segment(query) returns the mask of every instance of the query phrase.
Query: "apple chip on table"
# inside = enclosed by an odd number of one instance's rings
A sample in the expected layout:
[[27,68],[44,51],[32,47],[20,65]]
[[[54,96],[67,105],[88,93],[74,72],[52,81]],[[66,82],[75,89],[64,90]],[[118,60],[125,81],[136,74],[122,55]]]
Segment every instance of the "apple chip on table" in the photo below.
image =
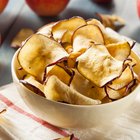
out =
[[1,114],[6,111],[6,106],[2,103],[0,101],[0,114]]
[[[98,20],[94,19],[87,20],[87,21],[80,17],[74,17],[69,19],[64,20],[54,23],[46,25],[42,28],[36,33],[31,36],[26,40],[20,49],[18,54],[18,58],[19,64],[24,71],[24,76],[19,77],[21,83],[34,92],[48,99],[69,104],[84,105],[96,105],[117,100],[129,94],[131,90],[135,88],[138,83],[137,80],[137,76],[133,69],[137,65],[137,61],[131,55],[131,50],[134,44],[133,41],[129,42],[118,34],[113,35],[109,33],[103,25]],[[22,73],[20,68],[17,73]]]

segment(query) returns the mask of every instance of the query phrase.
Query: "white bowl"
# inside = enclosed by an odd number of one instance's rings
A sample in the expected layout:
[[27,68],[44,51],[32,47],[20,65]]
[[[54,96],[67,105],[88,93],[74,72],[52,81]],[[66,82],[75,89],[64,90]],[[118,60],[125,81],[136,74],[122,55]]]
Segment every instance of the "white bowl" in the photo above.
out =
[[[132,93],[125,97],[116,101],[109,103],[98,105],[73,105],[52,101],[47,99],[43,97],[36,94],[35,94],[20,83],[19,82],[17,69],[19,65],[17,59],[17,57],[18,51],[17,51],[14,56],[11,64],[12,74],[13,80],[17,86],[17,88],[21,96],[27,105],[37,116],[46,121],[56,126],[64,128],[87,128],[92,127],[103,124],[104,123],[111,123],[111,120],[118,116],[119,115],[123,112],[133,103],[136,96],[140,90],[140,86],[138,85]],[[140,68],[137,66],[135,70],[137,73],[140,69]],[[139,61],[140,61],[138,57],[134,54],[133,54],[135,58]]]

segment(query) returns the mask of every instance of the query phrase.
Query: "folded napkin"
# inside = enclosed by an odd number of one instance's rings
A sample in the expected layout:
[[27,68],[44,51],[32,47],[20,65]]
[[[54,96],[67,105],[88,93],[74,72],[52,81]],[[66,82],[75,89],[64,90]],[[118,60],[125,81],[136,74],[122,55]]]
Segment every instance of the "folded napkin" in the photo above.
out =
[[87,129],[77,130],[70,129],[68,130],[61,129],[56,127],[41,119],[34,115],[32,111],[28,108],[22,100],[13,82],[10,84],[5,86],[1,88],[0,93],[0,102],[2,102],[7,107],[7,111],[1,114],[0,115],[0,140],[51,140],[62,137],[67,136],[73,133],[75,137],[72,139],[79,140],[77,139],[84,140],[139,140],[140,138],[140,95],[138,95],[134,103],[133,104],[127,111],[111,122],[111,121],[106,124],[100,126]]

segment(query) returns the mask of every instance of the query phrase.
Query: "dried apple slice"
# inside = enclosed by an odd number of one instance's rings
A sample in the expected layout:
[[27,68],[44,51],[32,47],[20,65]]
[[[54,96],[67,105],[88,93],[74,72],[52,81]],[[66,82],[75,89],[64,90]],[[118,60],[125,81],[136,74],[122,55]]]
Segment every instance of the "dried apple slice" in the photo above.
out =
[[89,48],[93,42],[97,44],[104,44],[104,40],[102,32],[99,27],[95,25],[92,25],[88,24],[90,25],[85,25],[77,29],[74,33],[72,39],[73,46],[73,50],[74,52],[79,51],[82,49]]
[[86,24],[86,22],[83,18],[79,17],[74,17],[72,18],[71,18],[67,20],[63,20],[59,22],[55,25],[52,27],[52,33],[55,40],[59,42],[59,40],[60,42],[63,35],[67,30],[68,32],[68,38],[72,38],[71,37],[73,33],[77,28]]
[[75,70],[75,74],[71,82],[70,87],[71,88],[72,88],[78,92],[84,95],[93,99],[95,99],[102,100],[106,95],[104,88],[100,88],[94,85],[94,84],[84,77],[75,69],[74,72]]
[[109,52],[114,58],[118,60],[123,61],[127,59],[131,52],[131,47],[129,43],[127,42],[117,42],[119,43],[114,43],[106,45],[107,48]]
[[26,77],[22,80],[20,80],[20,84],[21,83],[29,89],[35,93],[44,97],[45,97],[44,92],[43,94],[44,90],[44,85],[38,82],[35,78],[35,77],[32,76],[28,74],[29,75],[25,76]]
[[18,57],[19,62],[22,67],[30,74],[36,77],[37,79],[42,80],[44,71],[46,66],[49,64],[54,62],[68,55],[67,53],[60,44],[53,40],[43,35],[39,34],[35,34],[30,38],[28,39],[19,52]]
[[22,28],[13,39],[11,43],[11,47],[16,48],[18,48],[22,46],[22,42],[27,38],[33,34],[34,32],[32,29],[28,28]]
[[51,23],[44,26],[37,31],[37,34],[41,34],[47,36],[47,37],[51,37],[52,35],[52,27],[58,22],[53,22],[55,23]]
[[103,33],[105,31],[105,27],[103,25],[99,20],[95,19],[89,19],[88,21],[87,19],[87,24],[90,24],[98,26],[101,30]]
[[131,66],[127,66],[120,76],[121,77],[119,77],[114,80],[110,82],[112,83],[107,85],[107,86],[115,90],[117,90],[121,89],[125,87],[130,83],[131,83],[131,80],[132,82],[134,78],[133,71],[130,67]]
[[119,61],[113,58],[109,53],[107,49],[104,45],[95,45],[93,44],[84,54],[80,55],[77,59],[78,63],[77,68],[80,73],[85,77],[94,83],[96,86],[101,87],[108,83],[108,82],[121,75],[121,74],[123,70],[123,61]]
[[73,71],[72,73],[69,69],[69,73],[66,69],[65,71],[65,68],[58,65],[56,65],[47,73],[47,77],[48,75],[49,77],[53,75],[58,76],[56,77],[60,79],[58,80],[60,80],[67,85],[69,85],[71,78],[73,75]]
[[71,88],[58,79],[55,75],[51,76],[48,80],[44,89],[44,92],[47,99],[57,101],[67,102],[67,103],[79,105],[89,105],[98,104],[102,103],[98,100],[94,100],[83,95]]
[[107,96],[106,96],[101,100],[102,104],[112,102],[112,100]]
[[128,65],[132,67],[136,66],[137,62],[135,59],[130,56],[125,60],[125,65]]
[[115,90],[108,87],[106,87],[106,92],[108,96],[111,100],[116,100],[122,98],[126,93],[126,88],[128,87],[121,88],[123,89]]
[[[101,22],[95,19],[91,19],[87,21],[87,24],[92,24],[97,26],[101,29],[104,39],[105,44],[108,44],[122,42],[123,40],[123,42],[127,40],[123,38],[125,37],[120,36],[118,33],[117,33],[111,29],[107,27],[106,29]],[[130,41],[131,43],[133,42],[131,41]]]
[[68,43],[66,42],[61,44],[66,51],[66,52],[70,54],[71,53],[73,48],[72,47],[71,43]]
[[76,61],[77,57],[78,57],[86,51],[86,49],[81,49],[81,50],[77,52],[73,52],[69,55],[68,60],[68,64],[67,64],[69,68],[74,68],[76,64]]
[[104,32],[103,33],[104,38],[106,46],[108,44],[110,44],[115,43],[127,41],[126,40],[124,37],[120,35],[116,32],[109,28],[106,28]]
[[0,104],[0,114],[4,113],[6,110],[6,105],[4,105],[1,101]]
[[118,31],[119,30],[123,27],[125,26],[125,22],[124,19],[123,19],[120,17],[115,15],[111,15],[101,14],[97,13],[97,15],[100,19],[100,20],[105,27],[109,27],[114,30]]
[[67,31],[66,31],[63,35],[61,39],[61,43],[71,43],[73,41],[71,40],[72,38],[71,39],[73,32]]
[[24,78],[23,80],[28,82],[29,83],[33,85],[39,89],[43,92],[44,90],[44,85],[37,81],[34,76],[33,76],[29,74],[27,74]]

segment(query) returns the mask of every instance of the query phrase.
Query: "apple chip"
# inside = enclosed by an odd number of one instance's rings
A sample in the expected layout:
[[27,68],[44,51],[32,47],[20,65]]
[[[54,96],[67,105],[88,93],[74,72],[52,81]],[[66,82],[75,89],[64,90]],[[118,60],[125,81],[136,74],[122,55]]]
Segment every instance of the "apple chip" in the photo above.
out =
[[73,46],[73,50],[74,52],[79,51],[84,48],[84,49],[88,49],[92,44],[94,42],[96,44],[104,44],[104,40],[102,32],[99,27],[95,25],[92,25],[88,24],[90,25],[85,25],[77,29],[74,33],[72,38]]
[[19,52],[18,57],[19,62],[21,66],[25,69],[25,71],[32,75],[33,75],[38,78],[36,79],[42,80],[44,71],[46,66],[51,63],[52,63],[68,55],[67,53],[60,44],[53,40],[43,35],[39,34],[34,34],[32,37],[27,40],[25,44],[24,44]]
[[103,33],[105,31],[105,27],[103,25],[99,20],[95,19],[89,19],[88,21],[87,19],[87,24],[90,24],[98,26],[101,30]]
[[43,93],[44,89],[44,85],[37,81],[34,76],[33,76],[29,74],[25,76],[23,80],[38,88],[38,90],[39,88],[41,92],[42,91]]
[[93,99],[95,99],[102,100],[106,95],[104,88],[100,88],[94,85],[94,84],[84,77],[75,69],[74,72],[75,70],[75,74],[71,82],[70,87],[71,88],[72,88],[78,92],[84,95]]
[[71,78],[72,76],[73,78],[73,72],[67,69],[66,71],[65,68],[58,65],[56,65],[48,72],[46,77],[49,76],[49,77],[53,75],[58,76],[56,77],[60,79],[58,80],[60,80],[64,83],[68,85],[70,84]]
[[122,61],[126,60],[130,54],[131,52],[131,48],[129,43],[127,42],[117,42],[119,43],[114,43],[106,45],[107,49],[112,56],[116,59]]
[[55,40],[59,42],[60,40],[61,42],[62,37],[67,30],[68,32],[66,36],[66,38],[69,38],[69,41],[73,33],[77,28],[86,24],[86,22],[83,18],[79,17],[74,17],[72,18],[71,18],[67,20],[63,20],[59,22],[55,25],[52,27],[52,33]]
[[66,42],[61,44],[66,51],[66,52],[70,54],[72,52],[72,48],[73,49],[71,44]]
[[53,22],[55,23],[51,23],[44,26],[38,30],[37,34],[41,34],[47,36],[47,37],[51,37],[52,35],[52,27],[58,22]]
[[131,70],[130,66],[127,66],[120,76],[121,77],[119,77],[116,79],[112,81],[110,81],[112,82],[108,84],[108,87],[113,88],[111,89],[117,90],[121,89],[125,87],[130,83],[133,81],[134,77],[132,69]]
[[123,19],[120,17],[115,15],[111,15],[101,14],[97,13],[97,15],[102,23],[105,27],[109,27],[114,30],[118,31],[119,30],[123,27],[125,26],[125,22],[124,19]]
[[112,100],[107,96],[106,96],[101,100],[102,104],[112,102]]
[[22,42],[27,38],[33,34],[35,32],[31,29],[27,28],[22,28],[24,29],[21,29],[13,39],[11,43],[11,47],[16,48],[18,48],[22,46]]
[[81,49],[81,50],[77,52],[73,52],[69,55],[68,60],[68,64],[67,64],[69,68],[74,68],[76,64],[76,61],[77,57],[78,57],[86,51],[86,49]]
[[[104,39],[105,44],[109,44],[113,43],[124,42],[129,39],[125,39],[125,38],[121,36],[117,33],[111,29],[107,27],[106,29],[101,22],[96,19],[91,19],[87,21],[87,24],[92,24],[97,26],[101,29]],[[133,41],[131,40],[129,40],[129,44],[133,44]]]
[[71,43],[73,41],[71,39],[73,38],[71,38],[73,33],[69,31],[66,31],[63,35],[61,39],[61,43]]
[[129,56],[125,61],[125,65],[128,65],[132,67],[136,66],[137,62],[133,57]]
[[118,90],[115,90],[108,87],[106,87],[106,92],[108,96],[111,100],[116,100],[122,98],[126,93],[126,87],[123,88]]
[[93,44],[86,52],[77,58],[78,63],[77,68],[80,73],[85,77],[94,83],[96,86],[101,87],[103,86],[115,78],[116,78],[121,75],[121,74],[123,70],[123,61],[119,61],[113,58],[109,53],[107,49],[104,45],[95,45]]
[[55,76],[53,76],[55,75],[51,76],[48,80],[44,89],[44,92],[47,99],[51,100],[64,102],[72,104],[81,105],[92,105],[98,104],[102,103],[98,100],[94,100],[83,95],[71,88],[62,82]]
[[1,101],[0,103],[0,114],[1,114],[6,111],[6,107]]
[[103,31],[103,34],[106,46],[108,44],[110,44],[114,43],[123,42],[127,40],[122,36],[117,33],[111,29],[110,28],[106,28],[105,31],[104,33]]

